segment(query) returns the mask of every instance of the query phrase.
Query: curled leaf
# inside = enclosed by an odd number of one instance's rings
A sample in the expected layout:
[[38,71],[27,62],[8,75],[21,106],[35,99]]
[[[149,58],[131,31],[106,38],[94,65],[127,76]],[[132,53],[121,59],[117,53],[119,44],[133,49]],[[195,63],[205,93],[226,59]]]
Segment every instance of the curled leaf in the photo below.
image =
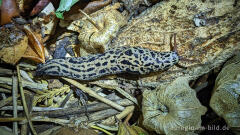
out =
[[121,13],[114,9],[110,10],[100,10],[90,15],[90,17],[86,15],[87,17],[82,18],[81,20],[73,21],[71,25],[67,28],[70,30],[78,32],[79,34],[78,38],[82,47],[88,51],[93,53],[100,52],[104,52],[104,51],[107,47],[108,43],[115,37],[120,28],[126,24],[126,20],[125,19],[122,15]]
[[19,16],[19,12],[17,8],[15,0],[2,0],[1,9],[1,20],[0,25],[2,25],[10,23],[12,18],[18,16]]
[[40,62],[45,63],[44,46],[41,40],[41,36],[38,35],[31,30],[29,26],[25,25],[24,28],[25,31],[29,39],[29,46],[24,56],[26,58],[32,59],[33,60],[37,62]]
[[224,118],[229,127],[238,127],[239,129],[240,121],[240,56],[237,56],[229,62],[227,64],[222,70],[219,74],[216,80],[213,94],[210,101],[210,106],[219,116]]
[[23,55],[26,50],[28,43],[28,38],[23,31],[19,29],[14,25],[9,24],[2,27],[0,27],[0,48],[0,59],[1,59],[7,63],[12,64],[14,64],[13,65],[17,63]]
[[185,77],[179,77],[169,85],[162,86],[154,91],[144,91],[143,96],[143,105],[142,109],[144,118],[143,125],[147,128],[155,131],[160,134],[175,135],[181,135],[191,133],[195,130],[199,129],[201,125],[201,116],[205,113],[207,109],[203,106],[202,106],[197,98],[194,90],[190,88],[188,83],[189,79]]

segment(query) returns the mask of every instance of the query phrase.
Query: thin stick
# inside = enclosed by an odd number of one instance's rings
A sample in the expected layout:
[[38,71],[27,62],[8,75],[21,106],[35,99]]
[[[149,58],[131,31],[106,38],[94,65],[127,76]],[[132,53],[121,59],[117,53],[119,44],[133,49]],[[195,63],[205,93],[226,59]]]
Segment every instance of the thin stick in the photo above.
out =
[[[0,107],[2,110],[3,106],[4,106],[9,103],[12,102],[13,98],[14,97],[9,97],[0,101]],[[16,98],[20,97],[19,96],[18,94]]]
[[[51,122],[62,125],[69,124],[70,120],[62,119],[53,118],[49,118],[38,116],[37,117],[33,117],[32,116],[31,121],[46,122]],[[20,117],[16,118],[0,118],[0,122],[10,122],[17,121],[21,123],[22,124],[28,123],[27,122],[26,117]]]
[[[18,111],[17,108],[19,106],[17,106],[18,90],[18,82],[17,78],[18,79],[16,75],[16,73],[15,71],[12,77],[12,93],[13,109],[13,117],[16,118],[18,117],[17,112]],[[13,122],[13,133],[16,135],[18,134],[18,122]]]
[[[126,107],[124,111],[123,111],[119,114],[116,115],[116,118],[119,120],[123,119],[124,117],[128,116],[128,114],[132,113],[134,110],[134,106],[129,106],[127,107]],[[110,125],[114,124],[116,120],[114,116],[112,117],[110,117],[102,122],[102,124],[105,124]]]
[[95,84],[101,87],[109,89],[114,89],[124,96],[128,99],[132,101],[133,102],[138,105],[137,99],[134,97],[133,97],[128,93],[122,89],[118,87],[113,85],[109,85],[100,83],[94,83],[96,82],[92,83],[93,84]]
[[91,127],[91,128],[99,130],[103,132],[108,135],[113,135],[113,134],[106,130],[100,127],[93,125],[89,127]]
[[22,102],[24,109],[25,114],[29,124],[31,130],[34,135],[38,135],[37,134],[34,128],[33,127],[33,123],[32,125],[31,119],[28,113],[28,110],[27,105],[25,100],[25,96],[23,90],[21,78],[20,72],[19,65],[17,65],[17,69],[18,79],[20,91],[21,99],[22,97]]
[[133,114],[133,112],[131,112],[131,114],[130,112],[124,121],[125,124],[129,124],[128,123],[131,118]]
[[123,111],[124,109],[124,107],[120,105],[119,105],[114,102],[99,95],[94,91],[89,88],[86,87],[74,80],[62,77],[63,79],[70,83],[74,85],[78,88],[87,93],[91,96],[94,97],[99,100],[109,105],[118,110]]
[[101,28],[98,24],[94,22],[92,18],[83,11],[80,9],[79,11],[86,16],[88,21],[89,21],[99,30],[101,30]]
[[[37,112],[50,111],[60,110],[64,108],[60,108],[46,107],[33,107],[32,110],[33,112]],[[13,110],[13,106],[3,106],[5,107],[1,107],[0,110],[1,111]],[[24,110],[23,106],[18,106],[17,109],[19,111],[23,111]]]

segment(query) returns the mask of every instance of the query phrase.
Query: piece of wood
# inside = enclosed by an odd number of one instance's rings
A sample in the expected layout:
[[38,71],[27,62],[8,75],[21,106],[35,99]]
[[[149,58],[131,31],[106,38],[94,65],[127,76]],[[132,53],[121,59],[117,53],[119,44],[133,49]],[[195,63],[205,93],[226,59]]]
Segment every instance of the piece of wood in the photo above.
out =
[[[18,112],[17,108],[18,104],[17,106],[18,91],[18,79],[16,75],[16,72],[14,72],[14,75],[12,77],[12,85],[13,83],[12,88],[12,93],[13,101],[12,99],[13,103],[13,117],[16,118],[18,117]],[[13,133],[16,135],[18,135],[18,122],[13,122]]]
[[[84,106],[80,106],[80,107],[69,108],[65,108],[60,110],[51,111],[43,112],[34,112],[33,111],[32,116],[43,116],[56,118],[57,117],[66,117],[70,115],[79,114],[85,113],[85,108]],[[94,112],[107,109],[111,108],[112,107],[104,103],[95,103],[93,104],[88,104],[87,107],[88,113]],[[114,101],[117,103],[122,106],[126,106],[133,105],[133,102],[129,101],[131,100],[125,99],[121,99],[123,100]]]

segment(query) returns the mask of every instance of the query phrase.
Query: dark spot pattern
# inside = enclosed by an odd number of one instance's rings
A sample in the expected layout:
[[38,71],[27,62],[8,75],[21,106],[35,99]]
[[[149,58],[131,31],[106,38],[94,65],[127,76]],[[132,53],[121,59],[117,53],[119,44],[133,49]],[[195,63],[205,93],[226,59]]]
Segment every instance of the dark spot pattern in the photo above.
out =
[[148,56],[145,56],[144,59],[144,61],[147,61],[148,60]]
[[151,65],[151,63],[148,63],[143,66],[146,66],[147,67]]
[[156,54],[157,53],[151,52],[150,52],[152,57],[155,58]]
[[85,71],[89,72],[94,70],[96,68],[89,68]]
[[110,60],[111,63],[114,63],[116,61],[114,60]]
[[89,59],[88,62],[91,62],[95,60],[97,58],[93,57]]
[[107,70],[103,69],[99,71],[100,74],[104,74],[106,71]]
[[170,54],[167,54],[163,57],[170,57]]
[[139,64],[139,61],[135,60],[133,61],[137,64]]
[[132,65],[132,63],[127,60],[123,60],[122,62],[121,60],[121,64]]
[[131,50],[131,49],[128,50],[124,53],[129,56],[131,56],[133,54]]
[[140,48],[139,53],[143,53],[145,52],[141,49]]
[[107,61],[103,63],[102,66],[105,66],[109,63]]
[[99,62],[95,64],[97,67],[101,66],[100,62]]
[[43,75],[62,76],[75,79],[82,80],[93,80],[105,75],[114,74],[124,73],[137,74],[146,74],[151,72],[155,72],[161,70],[168,69],[179,61],[179,57],[176,52],[159,52],[144,48],[138,47],[129,47],[123,46],[125,47],[118,47],[107,50],[105,53],[82,57],[74,57],[48,60],[45,64],[41,64],[37,66],[36,75]]
[[114,71],[118,70],[118,68],[116,67],[111,67],[111,70]]

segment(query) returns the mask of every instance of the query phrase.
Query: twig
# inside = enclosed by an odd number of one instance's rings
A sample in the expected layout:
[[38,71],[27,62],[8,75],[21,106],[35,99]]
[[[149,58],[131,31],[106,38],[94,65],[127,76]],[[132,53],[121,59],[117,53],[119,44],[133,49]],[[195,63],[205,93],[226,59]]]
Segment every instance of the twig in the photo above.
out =
[[[66,116],[65,117],[70,115],[79,114],[85,113],[85,107],[81,106],[80,107],[76,107],[66,108],[59,110],[52,111],[46,112],[34,112],[33,111],[32,116],[37,116],[54,117],[62,117]],[[92,104],[88,104],[87,107],[88,113],[94,112],[102,110],[110,109],[112,107],[108,105],[107,105],[104,103],[94,103]],[[125,99],[121,99],[123,100],[114,101],[117,103],[122,106],[126,106],[133,105],[133,102],[129,101],[131,100]]]
[[109,85],[100,83],[93,83],[91,84],[95,84],[101,87],[107,88],[110,89],[114,89],[124,96],[128,99],[132,101],[133,102],[138,105],[137,99],[134,97],[133,97],[128,93],[122,89],[118,87],[113,85]]
[[28,113],[28,110],[27,105],[25,100],[25,96],[23,90],[21,77],[20,72],[19,66],[17,64],[17,69],[18,79],[20,91],[21,99],[22,97],[22,102],[24,109],[25,114],[26,116],[31,130],[34,135],[38,135],[37,134],[34,128],[33,129],[33,125],[30,119],[30,117]]
[[98,124],[99,123],[95,124],[100,127],[109,131],[118,131],[118,125],[114,126],[116,125],[112,126],[113,125],[109,126],[111,125]]
[[128,123],[131,118],[133,114],[133,112],[132,112],[130,113],[129,113],[124,121],[125,124],[129,124]]
[[95,23],[93,19],[83,11],[80,9],[79,11],[86,16],[88,21],[92,23],[100,32],[101,28],[97,23]]
[[12,75],[12,70],[0,67],[0,75]]
[[0,93],[11,93],[11,91],[10,90],[5,88],[1,88],[0,91]]
[[[71,120],[59,119],[51,118],[41,117],[37,116],[39,117],[33,117],[32,116],[31,121],[36,121],[47,122],[51,122],[62,125],[68,124],[70,121]],[[27,123],[25,122],[29,122],[26,120],[26,117],[20,117],[16,118],[0,118],[0,122],[10,122],[17,121],[21,123],[22,124]]]
[[21,67],[23,68],[21,69],[28,70],[35,70],[37,67],[30,64],[24,63],[22,62],[18,65]]
[[124,111],[124,107],[119,105],[114,102],[99,95],[95,92],[89,88],[86,87],[74,80],[62,77],[63,79],[70,83],[74,85],[78,88],[87,93],[91,96],[94,97],[99,100],[117,109],[118,110],[122,111],[123,109]]
[[99,130],[103,132],[108,135],[113,135],[113,134],[102,128],[94,125],[92,125],[91,128]]
[[22,77],[30,82],[35,83],[29,76],[26,71],[22,70],[20,70],[21,75]]
[[[129,114],[133,112],[134,110],[134,106],[129,106],[125,108],[126,109],[119,114],[115,116],[117,117],[116,118],[120,120],[121,119],[122,119],[128,115]],[[111,117],[107,119],[102,122],[102,124],[104,124],[111,125],[115,123],[115,117]]]
[[91,114],[90,113],[89,118],[88,120],[87,116],[82,116],[75,119],[74,118],[75,124],[86,122],[91,122],[100,120],[105,119],[109,117],[113,116],[119,113],[117,110],[113,109],[107,109],[105,110],[99,111]]
[[[33,106],[32,111],[40,112],[45,111],[51,111],[63,109],[64,108],[60,108],[46,107],[34,107]],[[12,110],[13,110],[13,106],[5,106],[1,108],[0,109],[1,111]],[[23,110],[23,106],[18,106],[17,109],[18,111],[22,111]]]
[[[13,83],[12,88],[12,94],[13,108],[13,117],[16,118],[18,117],[17,112],[17,105],[18,91],[18,82],[16,74],[16,72],[14,72],[12,78],[12,85]],[[13,133],[16,135],[18,134],[18,122],[13,122]]]
[[59,107],[63,107],[62,108],[66,105],[67,102],[70,98],[73,93],[73,92],[72,88],[70,91],[62,102]]
[[[11,102],[12,102],[13,98],[14,97],[8,97],[8,98],[0,101],[0,108]],[[20,97],[19,96],[18,94],[16,98]]]
[[[47,88],[47,84],[35,83],[30,82],[28,81],[22,80],[22,86],[30,89],[34,91],[35,90],[46,90]],[[0,77],[0,84],[5,84],[12,85],[12,78],[4,77]]]
[[[107,118],[117,114],[118,113],[120,113],[117,110],[113,109],[107,109],[105,110],[100,111],[90,114],[89,116],[90,120],[85,116],[78,117],[77,119],[74,119],[75,123],[71,123],[70,120],[63,119],[51,118],[42,117],[42,116],[33,117],[29,120],[33,121],[50,122],[62,125],[68,125],[70,127],[76,127],[76,124],[84,122],[91,122]],[[8,122],[19,121],[21,125],[22,124],[24,124],[29,121],[27,121],[26,117],[20,117],[16,118],[0,118],[0,122]]]
[[[6,93],[1,93],[1,96],[3,100],[6,100],[7,98],[5,94]],[[2,117],[5,113],[5,111],[1,111],[0,114]],[[0,102],[1,102],[1,101],[0,100]]]

